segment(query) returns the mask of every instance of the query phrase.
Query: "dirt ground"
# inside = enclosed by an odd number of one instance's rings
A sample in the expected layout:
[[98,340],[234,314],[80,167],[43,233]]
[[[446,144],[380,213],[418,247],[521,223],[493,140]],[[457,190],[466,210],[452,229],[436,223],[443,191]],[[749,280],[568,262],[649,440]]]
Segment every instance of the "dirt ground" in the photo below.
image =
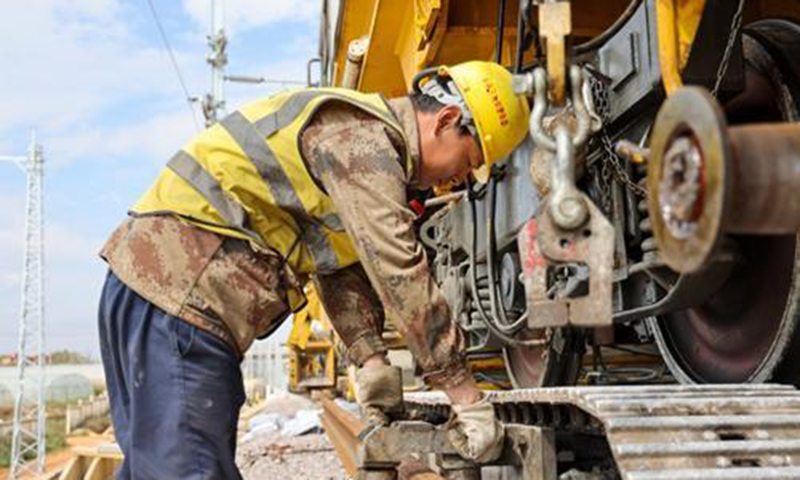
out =
[[294,437],[282,435],[279,430],[263,432],[250,439],[246,439],[250,421],[255,415],[278,415],[283,423],[295,417],[298,412],[319,409],[318,405],[307,398],[289,393],[279,393],[247,411],[243,411],[240,426],[240,440],[237,450],[237,463],[245,480],[263,480],[267,479],[286,480],[346,480],[347,477],[335,452],[324,433],[311,433]]
[[278,432],[266,434],[239,445],[237,455],[237,463],[245,480],[285,479],[300,480],[344,480],[348,478],[325,434],[311,434],[295,437],[282,437]]

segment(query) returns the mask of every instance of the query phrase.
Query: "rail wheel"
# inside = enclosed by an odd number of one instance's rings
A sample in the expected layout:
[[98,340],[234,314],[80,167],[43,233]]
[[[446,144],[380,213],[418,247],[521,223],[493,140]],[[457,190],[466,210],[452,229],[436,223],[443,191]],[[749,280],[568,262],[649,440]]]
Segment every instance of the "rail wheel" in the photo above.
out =
[[541,345],[527,346],[505,346],[503,352],[507,372],[515,388],[528,388],[575,384],[579,373],[584,349],[584,335],[576,330],[557,328],[528,333],[526,339],[549,339]]
[[[683,383],[737,383],[775,381],[800,385],[800,260],[799,236],[741,236],[735,238],[741,260],[721,288],[699,306],[659,317],[650,323],[665,361],[676,378]],[[746,62],[758,75],[757,88],[765,89],[771,94],[755,93],[754,98],[770,98],[773,103],[762,108],[745,112],[752,119],[798,121],[798,98],[791,93],[800,80],[796,75],[798,57],[788,49],[798,49],[797,42],[800,37],[800,26],[780,19],[759,22],[750,27],[744,40]],[[794,44],[785,41],[787,37],[795,40]]]

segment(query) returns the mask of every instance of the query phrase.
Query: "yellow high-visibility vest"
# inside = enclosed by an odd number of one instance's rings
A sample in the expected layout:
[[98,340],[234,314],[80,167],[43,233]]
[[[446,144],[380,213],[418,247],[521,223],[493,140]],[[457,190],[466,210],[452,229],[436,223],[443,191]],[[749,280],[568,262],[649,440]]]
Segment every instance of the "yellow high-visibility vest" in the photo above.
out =
[[[259,245],[276,250],[297,273],[328,273],[359,261],[354,247],[341,222],[331,199],[316,183],[307,169],[299,145],[299,136],[316,110],[326,102],[337,101],[353,105],[383,121],[407,142],[403,129],[380,95],[333,88],[318,88],[286,92],[246,105],[201,133],[173,157],[152,186],[132,208],[134,214],[172,213],[181,216],[199,227],[226,235],[252,241]],[[407,150],[405,164],[410,168]]]

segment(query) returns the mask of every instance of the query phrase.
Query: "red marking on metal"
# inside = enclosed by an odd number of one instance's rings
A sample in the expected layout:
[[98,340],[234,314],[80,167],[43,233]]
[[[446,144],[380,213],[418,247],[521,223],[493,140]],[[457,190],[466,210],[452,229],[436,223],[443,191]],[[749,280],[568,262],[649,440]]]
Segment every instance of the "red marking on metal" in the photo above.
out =
[[528,221],[525,227],[525,233],[526,237],[523,268],[525,275],[527,276],[531,276],[536,267],[546,266],[548,262],[539,251],[537,243],[538,229],[538,223],[533,219]]

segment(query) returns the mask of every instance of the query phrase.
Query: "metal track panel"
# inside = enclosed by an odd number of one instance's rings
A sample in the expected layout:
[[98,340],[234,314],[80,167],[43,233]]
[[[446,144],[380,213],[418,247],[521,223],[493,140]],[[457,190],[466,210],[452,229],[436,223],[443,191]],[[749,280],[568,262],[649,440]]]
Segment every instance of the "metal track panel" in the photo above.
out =
[[[504,422],[548,426],[563,432],[594,429],[606,436],[620,475],[624,480],[800,479],[800,393],[792,386],[762,385],[679,385],[598,387],[573,387],[492,392],[487,395]],[[412,408],[433,409],[440,414],[446,413],[446,397],[433,393],[407,395],[407,402]]]

